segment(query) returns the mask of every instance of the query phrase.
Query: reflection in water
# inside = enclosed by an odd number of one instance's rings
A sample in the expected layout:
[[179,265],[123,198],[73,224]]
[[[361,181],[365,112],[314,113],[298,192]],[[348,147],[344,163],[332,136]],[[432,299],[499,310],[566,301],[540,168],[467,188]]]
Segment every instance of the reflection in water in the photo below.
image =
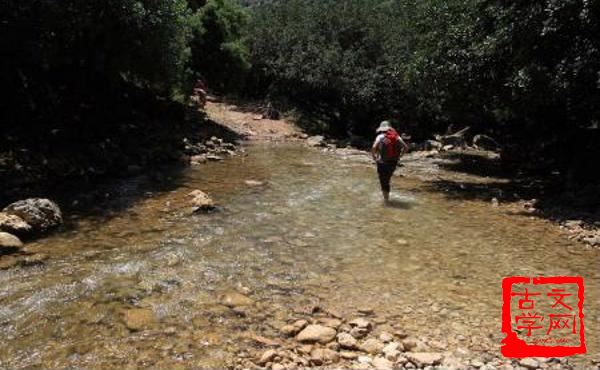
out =
[[[394,176],[392,201],[383,207],[374,168],[298,146],[260,144],[249,148],[249,156],[190,169],[178,189],[156,194],[109,218],[81,218],[73,230],[41,240],[31,246],[52,256],[46,266],[0,271],[0,332],[4,340],[0,352],[0,366],[10,368],[61,368],[72,366],[99,368],[196,366],[221,368],[238,348],[247,345],[247,333],[276,336],[277,330],[296,308],[316,301],[350,316],[357,306],[368,302],[378,314],[416,336],[447,340],[449,348],[498,351],[500,338],[501,278],[510,275],[582,275],[586,280],[586,309],[588,354],[598,354],[599,252],[581,249],[578,254],[569,253],[573,246],[543,221],[508,216],[486,204],[472,201],[449,201],[440,194],[422,192],[423,183]],[[210,215],[189,215],[189,192],[197,188],[210,193],[224,210]],[[242,292],[253,300],[233,309],[222,304],[229,292]],[[145,330],[136,330],[127,320],[136,312],[151,313]],[[267,182],[265,186],[251,187],[244,183],[249,179]]]

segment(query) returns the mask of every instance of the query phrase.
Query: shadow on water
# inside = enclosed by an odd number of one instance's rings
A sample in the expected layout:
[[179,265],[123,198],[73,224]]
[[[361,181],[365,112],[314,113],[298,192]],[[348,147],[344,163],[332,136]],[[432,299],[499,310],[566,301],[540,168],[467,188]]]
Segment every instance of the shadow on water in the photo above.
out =
[[[491,158],[478,154],[457,152],[444,155],[443,159],[450,160],[439,164],[440,168],[451,172],[449,176],[445,176],[426,182],[425,190],[442,193],[448,198],[454,200],[476,200],[488,202],[495,198],[501,203],[515,203],[521,201],[534,199],[535,213],[524,212],[525,215],[562,221],[574,218],[583,219],[589,222],[600,222],[600,184],[591,183],[576,189],[565,189],[559,177],[553,176],[550,172],[544,173],[520,169],[504,165],[499,158]],[[455,178],[452,173],[475,176],[480,178]]]

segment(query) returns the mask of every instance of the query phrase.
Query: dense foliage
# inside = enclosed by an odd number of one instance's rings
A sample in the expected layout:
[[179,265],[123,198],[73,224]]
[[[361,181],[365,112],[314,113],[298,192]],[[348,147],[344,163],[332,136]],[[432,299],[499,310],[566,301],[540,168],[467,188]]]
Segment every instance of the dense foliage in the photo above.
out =
[[326,104],[332,113],[331,126],[337,131],[368,132],[383,117],[396,116],[404,129],[418,137],[445,130],[451,123],[455,127],[471,126],[478,130],[511,137],[511,141],[557,142],[569,133],[585,128],[598,127],[600,112],[600,0],[530,1],[460,0],[446,1],[392,0],[332,1],[281,0],[254,4],[250,35],[251,53],[255,79],[274,93],[316,106]]
[[240,30],[244,23],[244,15],[240,7],[227,0],[109,0],[103,1],[5,0],[0,5],[0,47],[4,55],[0,60],[0,82],[4,91],[0,113],[0,182],[5,183],[10,179],[26,182],[49,176],[85,176],[119,169],[131,162],[138,164],[158,162],[165,157],[175,157],[183,135],[184,105],[195,79],[201,76],[216,87],[225,86],[226,76],[234,72],[242,75],[248,64],[244,61],[245,51],[240,42]]

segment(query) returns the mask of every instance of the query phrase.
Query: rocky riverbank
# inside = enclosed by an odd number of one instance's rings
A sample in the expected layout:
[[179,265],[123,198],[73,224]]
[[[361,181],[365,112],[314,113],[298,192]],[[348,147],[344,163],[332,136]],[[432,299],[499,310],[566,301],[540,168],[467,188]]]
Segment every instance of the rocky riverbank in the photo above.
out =
[[[467,349],[449,350],[447,344],[416,337],[404,331],[400,323],[389,322],[370,308],[359,308],[354,317],[342,317],[339,313],[314,305],[307,310],[300,310],[293,313],[287,323],[281,327],[279,336],[275,338],[255,337],[259,347],[239,352],[233,369],[276,370],[320,368],[324,369],[389,370],[395,369],[458,370],[531,370],[544,369],[567,370],[576,368],[565,358],[526,358],[518,360],[512,360],[500,357],[489,352],[477,353]],[[465,338],[457,338],[458,343]]]
[[30,198],[13,203],[5,207],[0,214],[0,269],[5,269],[16,265],[27,266],[42,263],[48,256],[42,253],[32,253],[26,249],[24,244],[21,239],[30,239],[48,232],[48,231],[57,227],[63,223],[63,218],[62,213],[58,205],[49,199],[35,198]]

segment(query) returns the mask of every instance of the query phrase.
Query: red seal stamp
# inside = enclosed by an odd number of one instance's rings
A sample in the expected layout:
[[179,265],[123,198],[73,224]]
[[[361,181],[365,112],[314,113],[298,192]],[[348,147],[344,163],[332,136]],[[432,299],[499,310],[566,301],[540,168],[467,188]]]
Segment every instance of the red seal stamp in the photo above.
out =
[[584,333],[584,315],[583,311],[584,295],[583,278],[562,276],[554,277],[538,277],[534,278],[513,276],[503,279],[502,285],[503,295],[502,318],[502,332],[507,335],[502,342],[501,352],[506,357],[514,358],[535,357],[562,357],[585,353],[586,349]]

